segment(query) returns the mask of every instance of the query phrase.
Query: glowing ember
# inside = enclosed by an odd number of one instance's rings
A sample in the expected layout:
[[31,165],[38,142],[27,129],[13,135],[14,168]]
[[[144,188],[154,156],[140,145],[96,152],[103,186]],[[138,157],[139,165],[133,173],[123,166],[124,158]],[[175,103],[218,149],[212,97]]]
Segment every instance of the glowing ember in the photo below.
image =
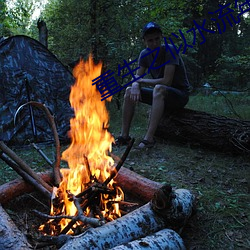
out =
[[[70,101],[75,113],[75,117],[70,120],[70,136],[72,140],[70,147],[63,152],[62,159],[68,162],[69,170],[61,171],[63,175],[63,179],[56,193],[57,199],[57,206],[54,201],[54,205],[51,209],[51,215],[57,215],[74,216],[79,213],[72,199],[68,199],[72,194],[78,197],[85,216],[93,216],[99,219],[103,218],[106,222],[120,216],[119,207],[117,201],[123,200],[123,191],[113,183],[112,179],[108,185],[102,185],[109,176],[114,167],[114,161],[109,155],[112,143],[114,139],[108,131],[108,126],[109,116],[104,101],[101,101],[101,95],[98,91],[95,86],[92,86],[92,80],[101,75],[102,63],[95,65],[91,56],[85,63],[82,59],[74,69],[73,73],[76,81],[71,90],[70,97]],[[87,194],[91,191],[100,189],[103,191],[98,197],[88,197]],[[64,229],[71,220],[63,218],[60,222],[59,231]],[[93,203],[97,204],[99,208],[92,209]],[[46,224],[53,224],[58,229],[53,220]],[[86,196],[90,204],[86,205]],[[50,234],[53,234],[52,230],[50,225]]]

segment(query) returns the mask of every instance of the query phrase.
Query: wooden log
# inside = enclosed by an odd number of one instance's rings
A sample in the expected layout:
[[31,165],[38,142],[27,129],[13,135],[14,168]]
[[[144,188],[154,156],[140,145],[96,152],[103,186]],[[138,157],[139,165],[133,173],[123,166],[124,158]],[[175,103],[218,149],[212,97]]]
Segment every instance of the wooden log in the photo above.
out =
[[[12,181],[11,181],[0,186],[0,204],[5,204],[9,202],[11,200],[15,198],[24,194],[25,193],[29,193],[34,191],[35,190],[34,186],[31,185],[21,179],[16,179]],[[49,183],[53,181],[53,176],[52,172],[45,172],[43,173],[38,173],[39,178],[44,179],[42,180],[48,183]]]
[[[144,203],[148,202],[152,199],[154,194],[154,193],[163,185],[158,182],[153,181],[138,174],[124,167],[122,167],[115,178],[114,179],[119,185],[125,193],[125,196],[127,192],[128,193],[133,196],[137,199]],[[126,196],[125,199],[126,201]]]
[[101,227],[96,228],[92,228],[87,231],[83,234],[74,237],[69,240],[62,246],[61,250],[80,249],[90,250],[99,249],[109,249],[119,244],[127,243],[140,237],[143,237],[154,232],[156,232],[165,227],[165,223],[158,215],[154,213],[149,202],[143,206],[136,210],[124,216],[106,224]]
[[214,115],[203,112],[188,109],[184,109],[170,115],[165,115],[162,119],[154,136],[168,140],[172,140],[192,144],[190,145],[195,145],[199,144],[208,148],[226,152],[245,153],[250,153],[250,121],[246,121]]
[[17,228],[11,219],[5,211],[0,204],[0,249],[11,250],[24,250],[33,249],[30,245],[25,237]]
[[[127,192],[132,195],[143,203],[149,202],[152,198],[156,190],[162,186],[161,184],[148,179],[126,168],[122,167],[115,178],[116,181],[126,194]],[[4,204],[13,199],[25,193],[34,191],[34,187],[27,183],[21,179],[17,179],[10,182],[4,184],[0,186],[0,203]],[[53,175],[50,171],[42,173],[38,173],[39,178],[43,179],[46,183],[53,183]]]
[[[80,235],[70,239],[60,248],[61,250],[78,249],[94,250],[95,249],[109,249],[119,245],[124,244],[156,232],[161,230],[167,227],[176,226],[171,224],[172,223],[171,214],[174,218],[173,222],[178,222],[179,225],[183,226],[192,213],[192,207],[194,204],[194,196],[187,190],[182,189],[178,192],[174,192],[175,197],[173,198],[171,189],[167,189],[168,193],[164,188],[159,190],[160,194],[155,195],[152,201],[124,216],[97,228],[92,228]],[[180,223],[181,219],[184,222]]]
[[120,245],[113,248],[110,250],[146,250],[144,249],[151,250],[162,250],[166,249],[171,250],[184,250],[186,249],[183,241],[179,234],[177,234],[174,230],[168,229],[163,229],[153,234],[137,240],[129,242],[125,244]]

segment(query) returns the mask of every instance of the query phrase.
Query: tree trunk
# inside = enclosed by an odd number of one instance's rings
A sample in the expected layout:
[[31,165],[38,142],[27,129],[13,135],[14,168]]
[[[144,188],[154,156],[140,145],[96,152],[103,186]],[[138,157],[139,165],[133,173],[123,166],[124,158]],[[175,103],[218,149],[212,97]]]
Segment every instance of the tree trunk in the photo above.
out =
[[27,240],[24,236],[17,228],[13,222],[5,211],[0,204],[0,249],[11,250],[25,250],[32,249]]
[[190,143],[191,145],[195,145],[199,144],[209,148],[225,152],[246,153],[250,153],[250,121],[244,121],[210,114],[203,112],[186,109],[183,109],[177,113],[169,115],[165,115],[162,119],[158,127],[155,136],[168,140],[173,140],[186,143]]
[[47,49],[48,45],[48,30],[45,22],[39,18],[37,22],[37,27],[39,30],[39,42],[45,46]]

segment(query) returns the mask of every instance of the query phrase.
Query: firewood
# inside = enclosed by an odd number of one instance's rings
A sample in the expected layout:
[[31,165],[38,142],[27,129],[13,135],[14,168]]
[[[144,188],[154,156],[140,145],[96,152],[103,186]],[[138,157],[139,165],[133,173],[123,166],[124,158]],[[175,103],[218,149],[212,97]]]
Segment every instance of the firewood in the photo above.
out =
[[[195,197],[188,190],[182,189],[172,192],[171,187],[166,190],[164,187],[159,190],[160,194],[156,194],[151,202],[149,202],[141,207],[126,215],[97,228],[91,228],[84,233],[69,240],[63,246],[60,250],[77,249],[108,249],[116,246],[120,244],[124,244],[156,232],[167,227],[172,227],[183,226],[192,213],[192,208],[194,204]],[[178,225],[173,225],[176,221]]]
[[151,250],[167,250],[165,249],[172,250],[184,250],[186,249],[183,241],[179,234],[177,234],[174,230],[168,229],[164,229],[155,233],[140,239],[123,244],[115,247],[110,250],[146,250],[144,249]]
[[26,182],[30,184],[40,192],[46,197],[49,199],[50,199],[51,195],[51,193],[38,182],[28,174],[14,162],[10,159],[3,153],[0,153],[0,158],[4,161],[22,177]]
[[25,237],[18,229],[9,216],[5,211],[0,204],[0,249],[11,250],[25,250],[32,249],[32,248]]
[[106,224],[101,227],[96,228],[92,228],[82,234],[71,239],[64,244],[61,250],[76,249],[108,249],[120,244],[126,243],[136,239],[140,237],[143,237],[153,232],[159,231],[161,229],[165,227],[165,223],[158,215],[154,213],[149,202],[147,204],[132,212],[124,216]]
[[51,193],[52,191],[52,187],[45,182],[37,176],[37,174],[29,167],[27,163],[23,161],[20,157],[17,156],[15,152],[10,149],[3,141],[0,141],[0,149],[9,157],[21,167],[23,171],[24,171],[37,181],[39,183],[46,189]]
[[172,191],[170,186],[165,185],[158,189],[155,193],[153,198],[151,201],[152,209],[161,216],[165,220],[167,227],[179,231],[181,231],[184,226],[189,218],[195,213],[196,207],[196,199],[194,195],[190,191],[186,189],[177,189]]
[[[126,168],[122,167],[121,168],[114,180],[117,182],[124,192],[134,196],[136,198],[142,202],[145,203],[149,202],[152,198],[154,193],[163,185],[159,183],[146,178]],[[5,184],[0,186],[0,204],[4,204],[13,199],[25,193],[34,191],[34,189],[31,185],[20,179],[17,179]],[[50,171],[38,174],[39,178],[43,180],[48,183],[53,182],[53,178],[52,173]]]
[[123,155],[120,160],[116,166],[114,171],[112,171],[110,175],[104,182],[105,185],[107,185],[117,174],[121,168],[124,163],[124,162],[126,159],[134,143],[135,139],[133,138],[132,138]]
[[[13,199],[22,195],[25,193],[29,193],[34,191],[34,186],[33,186],[30,184],[21,179],[16,179],[12,181],[11,181],[0,186],[0,202],[1,204],[5,204],[12,200]],[[44,172],[42,173],[37,173],[38,177],[48,183],[50,183],[52,180],[53,182],[53,177],[52,172]]]

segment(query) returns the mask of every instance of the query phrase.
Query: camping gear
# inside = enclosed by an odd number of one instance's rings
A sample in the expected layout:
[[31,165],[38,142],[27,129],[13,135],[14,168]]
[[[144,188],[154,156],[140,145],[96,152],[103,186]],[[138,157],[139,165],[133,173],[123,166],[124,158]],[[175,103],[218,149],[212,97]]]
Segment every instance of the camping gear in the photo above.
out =
[[74,114],[69,102],[70,87],[74,82],[74,78],[69,69],[65,66],[43,45],[38,41],[27,36],[20,35],[10,37],[6,39],[0,39],[0,133],[0,140],[7,142],[9,144],[22,144],[34,142],[48,142],[53,140],[53,134],[45,115],[41,110],[27,106],[19,113],[14,124],[14,116],[19,107],[29,101],[35,101],[43,104],[49,109],[55,120],[59,137],[61,141],[68,141],[67,133],[70,128],[70,119]]

